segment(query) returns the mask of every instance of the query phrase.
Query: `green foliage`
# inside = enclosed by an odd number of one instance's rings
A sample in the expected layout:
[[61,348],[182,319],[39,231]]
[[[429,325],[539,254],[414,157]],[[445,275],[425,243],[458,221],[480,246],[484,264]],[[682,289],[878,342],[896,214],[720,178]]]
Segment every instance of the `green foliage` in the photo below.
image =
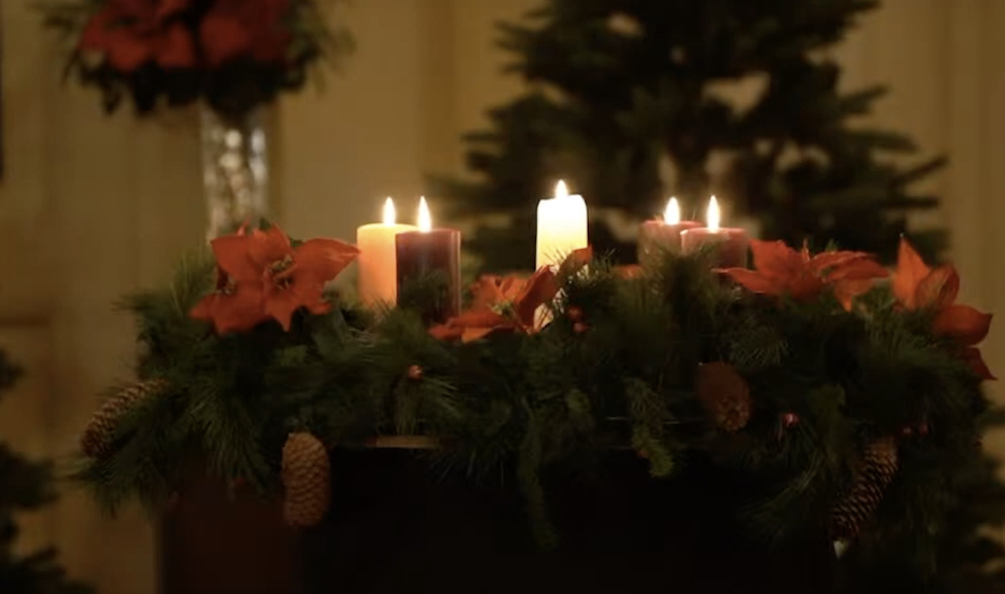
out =
[[[89,594],[93,591],[82,584],[68,580],[63,568],[59,565],[55,549],[49,548],[33,552],[26,556],[16,556],[12,549],[19,532],[13,515],[17,512],[32,511],[50,503],[56,498],[52,483],[52,469],[50,464],[28,461],[13,451],[4,443],[0,441],[0,591],[4,594]],[[7,390],[12,386],[21,373],[20,369],[9,362],[6,355],[0,351],[0,390]]]
[[[782,239],[796,246],[807,238],[836,241],[843,247],[892,257],[899,237],[906,229],[906,213],[937,206],[937,199],[911,191],[910,185],[943,165],[941,158],[900,166],[890,160],[917,152],[911,140],[891,131],[863,128],[854,118],[867,114],[885,90],[877,87],[840,93],[838,64],[821,53],[840,41],[861,16],[879,4],[876,0],[547,0],[521,24],[502,23],[500,45],[513,57],[510,69],[529,83],[532,91],[490,112],[491,128],[466,135],[468,168],[476,174],[472,180],[435,179],[431,191],[448,196],[455,217],[480,217],[490,212],[513,216],[509,229],[484,229],[467,245],[485,258],[490,269],[514,269],[533,256],[533,206],[563,177],[585,196],[594,212],[613,210],[640,220],[654,216],[670,194],[680,197],[686,214],[698,214],[711,192],[725,197],[741,213],[757,218],[764,239]],[[622,243],[600,218],[590,228],[594,247],[614,250],[621,261],[634,259],[634,246]],[[931,257],[944,241],[940,233],[916,234],[912,241]],[[755,95],[751,105],[741,105],[730,88],[741,85]],[[673,165],[673,180],[661,180],[660,169],[662,160]],[[715,179],[709,173],[712,158],[721,160]]]
[[[848,487],[865,443],[882,435],[900,436],[901,469],[874,520],[843,564],[854,576],[904,566],[912,577],[935,575],[933,561],[954,560],[963,552],[944,543],[951,536],[997,559],[1002,551],[977,535],[980,515],[971,500],[989,508],[1005,502],[976,441],[987,404],[978,379],[950,346],[930,332],[931,313],[898,310],[885,287],[874,288],[847,313],[829,293],[814,303],[792,303],[750,295],[711,273],[708,254],[680,257],[668,254],[662,262],[629,279],[605,262],[593,262],[588,270],[561,279],[561,298],[552,306],[550,323],[536,334],[497,333],[467,344],[441,342],[430,336],[418,309],[400,308],[377,312],[338,308],[323,316],[299,312],[289,333],[270,321],[245,334],[218,335],[186,313],[213,284],[212,261],[189,258],[166,290],[145,293],[124,302],[136,314],[142,353],[139,376],[167,380],[169,388],[131,410],[119,424],[116,450],[104,459],[82,461],[78,475],[112,511],[133,496],[155,507],[176,490],[187,461],[200,452],[221,479],[243,479],[269,497],[280,491],[281,447],[290,431],[310,431],[332,447],[352,447],[383,434],[423,435],[443,445],[431,459],[444,472],[459,472],[474,480],[514,472],[540,545],[553,546],[561,536],[549,524],[549,479],[573,468],[588,468],[603,449],[629,447],[647,456],[653,477],[671,478],[689,454],[699,454],[741,477],[748,490],[733,513],[768,546],[783,546],[814,535],[825,537],[834,500]],[[749,424],[737,434],[724,433],[706,416],[694,393],[697,366],[714,361],[730,362],[748,382],[755,407]],[[903,428],[925,422],[931,433],[904,437]],[[801,422],[785,427],[784,414],[795,413]],[[1005,517],[1000,508],[990,519],[1000,524]],[[578,325],[567,313],[574,306]]]

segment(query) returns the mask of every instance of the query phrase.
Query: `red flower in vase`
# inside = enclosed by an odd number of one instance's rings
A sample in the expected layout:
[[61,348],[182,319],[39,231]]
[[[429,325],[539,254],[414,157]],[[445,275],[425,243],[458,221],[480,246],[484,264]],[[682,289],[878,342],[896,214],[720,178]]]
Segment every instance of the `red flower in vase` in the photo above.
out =
[[192,0],[109,0],[102,9],[92,16],[86,24],[78,43],[78,50],[100,52],[116,70],[128,75],[150,61],[166,69],[192,68],[196,63],[194,41],[190,32],[177,17],[190,8]]
[[200,24],[200,41],[205,59],[211,67],[216,68],[233,59],[247,57],[259,62],[270,63],[283,62],[292,37],[284,21],[290,10],[291,0],[216,0]]

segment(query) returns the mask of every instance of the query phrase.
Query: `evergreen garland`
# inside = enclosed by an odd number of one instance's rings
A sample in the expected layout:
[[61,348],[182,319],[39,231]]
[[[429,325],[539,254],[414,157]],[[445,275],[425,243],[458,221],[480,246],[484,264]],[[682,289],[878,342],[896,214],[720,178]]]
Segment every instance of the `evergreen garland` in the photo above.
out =
[[[344,304],[321,316],[298,311],[288,332],[270,320],[246,332],[220,335],[188,313],[215,284],[215,263],[208,255],[186,259],[168,288],[131,296],[123,305],[136,315],[143,351],[137,370],[141,380],[161,379],[165,388],[141,400],[118,417],[117,438],[108,455],[83,460],[78,475],[111,511],[133,497],[157,507],[175,493],[192,452],[202,452],[214,474],[228,482],[240,479],[268,496],[280,496],[283,445],[291,433],[311,433],[330,447],[358,447],[381,435],[421,435],[440,445],[433,460],[442,467],[478,477],[509,464],[516,472],[540,545],[551,546],[562,536],[549,525],[548,475],[568,464],[584,464],[602,449],[631,447],[649,460],[653,476],[671,477],[681,462],[695,453],[746,477],[745,504],[732,511],[769,546],[830,533],[832,511],[853,483],[868,444],[878,439],[896,439],[900,467],[845,561],[865,568],[892,551],[910,553],[905,565],[934,576],[942,526],[952,514],[967,513],[955,505],[961,486],[981,463],[979,421],[988,408],[979,377],[960,356],[956,344],[931,332],[935,311],[898,308],[888,285],[876,285],[847,312],[830,292],[804,303],[753,295],[713,272],[707,255],[667,256],[631,277],[602,262],[560,277],[561,298],[551,306],[552,322],[537,333],[498,332],[473,342],[444,342],[431,336],[418,311],[405,307],[375,313]],[[750,421],[734,433],[718,427],[695,393],[701,364],[726,363],[749,385]],[[927,431],[908,435],[904,428],[923,424]]]

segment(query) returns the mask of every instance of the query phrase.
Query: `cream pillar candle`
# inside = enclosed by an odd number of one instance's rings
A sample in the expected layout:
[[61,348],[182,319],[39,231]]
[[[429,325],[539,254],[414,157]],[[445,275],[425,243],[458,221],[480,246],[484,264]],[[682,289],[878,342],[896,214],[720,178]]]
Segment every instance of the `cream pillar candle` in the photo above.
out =
[[396,237],[398,233],[417,230],[414,225],[395,224],[396,214],[392,199],[388,198],[384,204],[383,223],[363,225],[357,229],[357,246],[360,252],[357,260],[359,268],[358,283],[359,297],[364,304],[371,307],[381,304],[396,304],[397,292]]
[[557,266],[574,250],[588,247],[588,216],[585,201],[581,195],[570,195],[564,182],[558,181],[554,199],[546,199],[539,202],[537,217],[537,236],[536,267]]

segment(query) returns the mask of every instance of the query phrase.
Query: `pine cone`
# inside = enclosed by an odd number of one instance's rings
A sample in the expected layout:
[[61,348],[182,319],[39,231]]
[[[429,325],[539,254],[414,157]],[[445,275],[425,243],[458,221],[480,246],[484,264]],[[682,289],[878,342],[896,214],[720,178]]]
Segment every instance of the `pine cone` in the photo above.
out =
[[136,403],[162,391],[167,387],[167,382],[161,379],[155,379],[138,382],[123,390],[118,394],[106,400],[100,409],[94,413],[85,428],[80,441],[82,452],[87,456],[94,458],[102,458],[110,453],[113,440],[119,421],[124,413],[131,409]]
[[330,462],[327,451],[322,442],[309,433],[292,433],[288,438],[283,448],[282,463],[282,480],[285,488],[284,515],[286,522],[292,526],[303,527],[314,526],[322,520],[330,506]]
[[837,502],[832,515],[832,537],[837,540],[849,540],[857,536],[864,524],[872,517],[879,505],[887,488],[892,481],[898,468],[898,445],[894,437],[885,437],[872,442],[867,446],[856,477],[849,492]]
[[719,362],[703,364],[699,367],[696,388],[697,397],[717,426],[726,431],[735,432],[745,427],[751,417],[752,403],[748,383],[730,364]]

